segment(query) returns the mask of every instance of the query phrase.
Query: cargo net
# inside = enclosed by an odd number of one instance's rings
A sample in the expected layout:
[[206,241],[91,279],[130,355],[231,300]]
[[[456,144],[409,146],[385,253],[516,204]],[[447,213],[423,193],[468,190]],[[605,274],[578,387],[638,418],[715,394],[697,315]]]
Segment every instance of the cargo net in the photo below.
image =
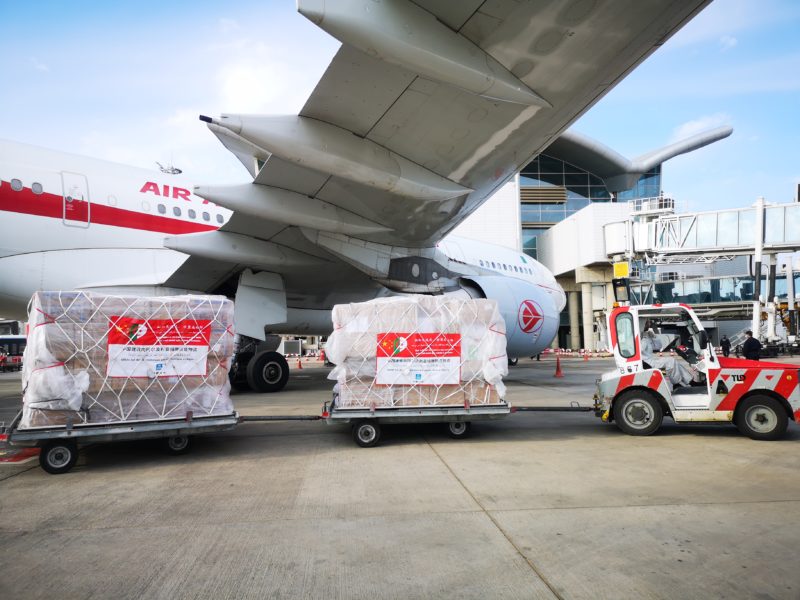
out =
[[29,303],[28,337],[23,366],[23,415],[19,428],[27,428],[160,420],[232,414],[233,409],[229,394],[228,371],[234,348],[233,303],[224,297],[198,295],[154,297],[113,296],[86,292],[36,292]]
[[333,310],[334,330],[326,345],[326,355],[336,366],[328,377],[337,381],[334,406],[339,409],[502,404],[506,389],[501,379],[508,373],[505,325],[494,300],[468,300],[442,296],[411,296],[335,306]]

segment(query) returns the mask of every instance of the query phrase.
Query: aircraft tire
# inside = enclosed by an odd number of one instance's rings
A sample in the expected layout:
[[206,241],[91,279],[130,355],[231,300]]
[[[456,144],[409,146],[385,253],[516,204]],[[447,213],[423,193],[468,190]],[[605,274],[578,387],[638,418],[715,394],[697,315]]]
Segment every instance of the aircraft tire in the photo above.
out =
[[280,353],[273,351],[265,351],[257,354],[248,362],[246,370],[248,384],[253,391],[261,393],[273,393],[282,390],[288,381],[289,377],[289,367],[287,361]]

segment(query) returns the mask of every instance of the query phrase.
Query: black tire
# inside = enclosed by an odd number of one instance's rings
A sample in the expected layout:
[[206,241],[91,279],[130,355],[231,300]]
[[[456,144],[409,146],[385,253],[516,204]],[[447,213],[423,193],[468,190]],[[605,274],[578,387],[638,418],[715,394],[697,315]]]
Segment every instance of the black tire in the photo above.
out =
[[287,361],[280,353],[272,351],[266,351],[257,354],[247,363],[247,381],[251,389],[256,392],[263,393],[272,393],[277,392],[283,389],[288,381],[289,377],[289,367]]
[[60,440],[52,440],[42,445],[39,457],[39,462],[42,469],[51,474],[61,474],[66,473],[73,468],[77,461],[78,457],[78,450],[77,443],[71,440],[66,441]]
[[658,400],[648,391],[635,389],[624,393],[618,397],[614,403],[614,419],[618,427],[624,432],[630,435],[645,436],[653,434],[660,426],[663,420],[663,409]]
[[450,437],[454,439],[460,439],[468,437],[471,431],[471,423],[467,421],[453,421],[446,424],[447,432]]
[[246,392],[250,390],[250,386],[247,377],[247,366],[254,356],[254,352],[242,352],[235,355],[229,373],[229,379],[232,389],[239,392]]
[[191,438],[187,435],[174,435],[176,436],[171,436],[164,439],[164,444],[168,453],[175,455],[179,455],[184,454],[189,451],[191,444]]
[[379,443],[381,435],[381,429],[379,423],[374,420],[363,420],[355,423],[352,428],[352,432],[354,440],[358,446],[366,448],[375,446]]
[[746,398],[737,409],[735,423],[740,432],[755,440],[773,441],[784,437],[788,426],[788,416],[785,409],[778,400],[768,396],[756,395]]
[[519,360],[518,356],[514,358],[508,358],[508,366],[512,367],[517,365]]

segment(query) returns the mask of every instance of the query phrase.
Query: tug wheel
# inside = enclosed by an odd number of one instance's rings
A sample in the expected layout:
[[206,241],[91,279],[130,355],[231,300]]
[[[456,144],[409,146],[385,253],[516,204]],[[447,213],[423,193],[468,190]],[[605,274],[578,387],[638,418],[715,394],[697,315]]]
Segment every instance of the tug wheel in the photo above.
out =
[[657,399],[649,392],[642,390],[631,390],[620,395],[614,403],[614,419],[618,427],[624,432],[630,435],[645,436],[653,434],[661,425],[663,418],[663,410]]
[[735,418],[736,427],[744,434],[752,439],[770,441],[780,439],[785,435],[788,425],[788,417],[784,408],[776,399],[766,396],[756,395],[748,398],[738,407]]

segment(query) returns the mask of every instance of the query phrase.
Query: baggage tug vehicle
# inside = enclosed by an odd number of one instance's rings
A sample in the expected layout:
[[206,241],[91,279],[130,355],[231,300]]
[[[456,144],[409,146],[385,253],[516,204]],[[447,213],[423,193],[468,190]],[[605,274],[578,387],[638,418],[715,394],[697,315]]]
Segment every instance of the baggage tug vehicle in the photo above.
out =
[[[616,307],[608,316],[608,332],[616,366],[615,370],[604,373],[598,382],[595,397],[595,414],[605,422],[614,422],[625,433],[642,436],[656,433],[665,416],[669,416],[676,422],[733,422],[743,434],[757,440],[775,440],[785,436],[789,419],[800,422],[800,369],[795,365],[717,356],[699,319],[690,306],[684,304],[662,304]],[[678,360],[673,353],[684,359],[694,374],[690,386],[674,386],[667,375],[671,361]],[[643,335],[649,322],[670,333],[656,336],[660,340],[673,338],[652,354],[643,351]]]

